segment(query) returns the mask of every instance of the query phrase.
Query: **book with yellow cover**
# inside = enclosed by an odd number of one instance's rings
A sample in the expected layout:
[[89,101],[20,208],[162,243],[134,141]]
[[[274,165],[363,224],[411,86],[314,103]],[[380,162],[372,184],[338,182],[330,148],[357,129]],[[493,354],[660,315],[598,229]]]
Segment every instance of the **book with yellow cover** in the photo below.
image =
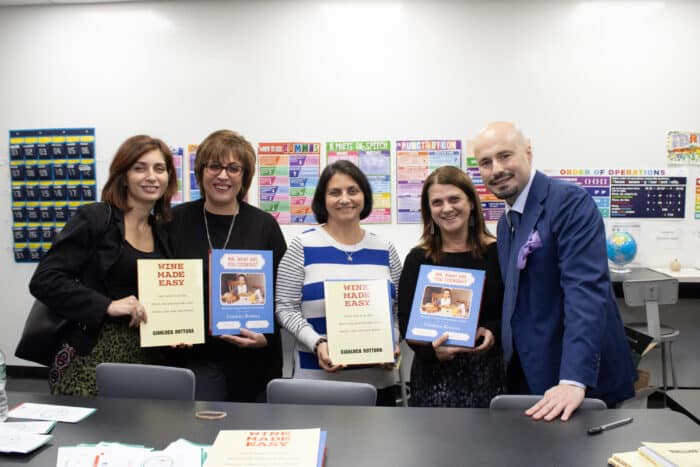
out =
[[608,464],[614,467],[655,467],[655,465],[644,457],[637,451],[630,451],[626,452],[613,453],[611,457],[608,460]]
[[639,448],[639,452],[656,466],[669,467],[700,467],[700,441],[695,442],[680,442],[668,443],[642,442],[643,446]]
[[173,260],[157,259],[139,259],[137,263],[139,300],[145,306],[148,322],[140,324],[141,347],[173,345],[182,343],[191,344],[203,343],[205,339],[204,331],[203,282],[203,264],[201,259],[177,259]]
[[324,280],[324,293],[329,356],[333,364],[352,365],[394,363],[394,342],[390,284],[385,278],[376,280]]
[[326,432],[317,427],[308,429],[254,430],[221,430],[208,453],[205,467],[215,467],[253,465],[276,465],[292,467],[320,467],[324,465],[326,438]]

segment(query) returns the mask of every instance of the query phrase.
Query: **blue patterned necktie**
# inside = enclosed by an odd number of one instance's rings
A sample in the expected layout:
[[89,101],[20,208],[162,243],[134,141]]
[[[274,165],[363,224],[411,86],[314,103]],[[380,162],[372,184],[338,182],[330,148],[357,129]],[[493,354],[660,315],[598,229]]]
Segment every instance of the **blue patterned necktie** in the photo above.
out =
[[520,223],[521,217],[521,213],[517,212],[511,209],[508,213],[511,240],[515,237],[515,233]]
[[[513,350],[512,330],[510,320],[505,320],[504,318],[502,325],[502,343],[505,361],[509,362],[512,356]],[[515,235],[520,223],[521,217],[521,213],[511,210],[508,213],[508,222],[510,229],[510,251],[509,258],[512,256],[514,247],[517,250],[515,243]],[[517,296],[513,296],[512,300],[517,303]],[[510,284],[506,284],[507,288]],[[515,302],[512,306],[515,307]]]

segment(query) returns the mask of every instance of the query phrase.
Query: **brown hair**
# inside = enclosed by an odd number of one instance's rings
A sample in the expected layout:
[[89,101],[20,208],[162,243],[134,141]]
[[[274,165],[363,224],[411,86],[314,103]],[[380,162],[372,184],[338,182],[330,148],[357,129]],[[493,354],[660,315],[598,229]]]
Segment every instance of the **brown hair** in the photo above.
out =
[[[255,171],[256,157],[254,148],[243,136],[233,131],[224,129],[216,131],[207,136],[198,147],[195,160],[195,175],[200,188],[203,186],[203,175],[205,168],[209,162],[217,162],[224,164],[225,160],[231,155],[241,164],[243,170],[241,188],[236,198],[240,201],[244,199],[252,182]],[[201,189],[201,194],[204,199],[206,196],[204,189]]]
[[171,152],[168,146],[160,139],[145,135],[137,135],[129,138],[120,145],[110,165],[109,177],[103,188],[101,196],[102,201],[108,202],[123,213],[130,211],[132,207],[128,205],[127,188],[127,173],[136,162],[145,154],[153,150],[158,150],[163,154],[168,174],[168,186],[163,196],[156,201],[154,208],[154,213],[157,219],[164,221],[170,220],[170,203],[172,196],[176,193],[178,188],[177,177]]
[[424,182],[421,195],[421,214],[423,225],[420,247],[426,251],[426,256],[434,262],[439,263],[442,257],[442,240],[439,227],[432,220],[428,191],[435,184],[452,185],[463,191],[473,206],[468,223],[468,235],[465,241],[467,247],[478,259],[484,255],[488,244],[487,240],[495,238],[487,228],[483,216],[481,202],[472,182],[468,176],[458,168],[453,166],[443,166],[434,170]]

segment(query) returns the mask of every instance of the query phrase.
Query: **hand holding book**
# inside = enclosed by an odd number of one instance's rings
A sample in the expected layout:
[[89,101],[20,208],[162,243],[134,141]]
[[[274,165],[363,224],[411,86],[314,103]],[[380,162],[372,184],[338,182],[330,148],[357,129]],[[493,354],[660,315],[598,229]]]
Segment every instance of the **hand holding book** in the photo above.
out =
[[495,337],[489,329],[482,327],[478,327],[476,335],[476,346],[471,348],[449,345],[443,345],[449,340],[449,333],[444,333],[432,343],[437,359],[441,361],[452,361],[458,353],[469,353],[486,351],[492,347],[495,343]]

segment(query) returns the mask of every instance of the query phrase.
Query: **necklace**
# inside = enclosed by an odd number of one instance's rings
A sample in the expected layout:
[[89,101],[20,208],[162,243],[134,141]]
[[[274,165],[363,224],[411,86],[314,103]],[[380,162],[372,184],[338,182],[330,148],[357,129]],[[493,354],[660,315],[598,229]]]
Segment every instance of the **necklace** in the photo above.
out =
[[[210,251],[214,249],[213,248],[209,230],[206,210],[203,202],[203,213],[206,233],[209,247]],[[222,249],[226,249],[236,220],[237,214],[234,214],[227,234],[225,242]]]
[[346,255],[347,261],[352,262],[353,260],[352,256],[354,252],[346,251],[344,251]]

